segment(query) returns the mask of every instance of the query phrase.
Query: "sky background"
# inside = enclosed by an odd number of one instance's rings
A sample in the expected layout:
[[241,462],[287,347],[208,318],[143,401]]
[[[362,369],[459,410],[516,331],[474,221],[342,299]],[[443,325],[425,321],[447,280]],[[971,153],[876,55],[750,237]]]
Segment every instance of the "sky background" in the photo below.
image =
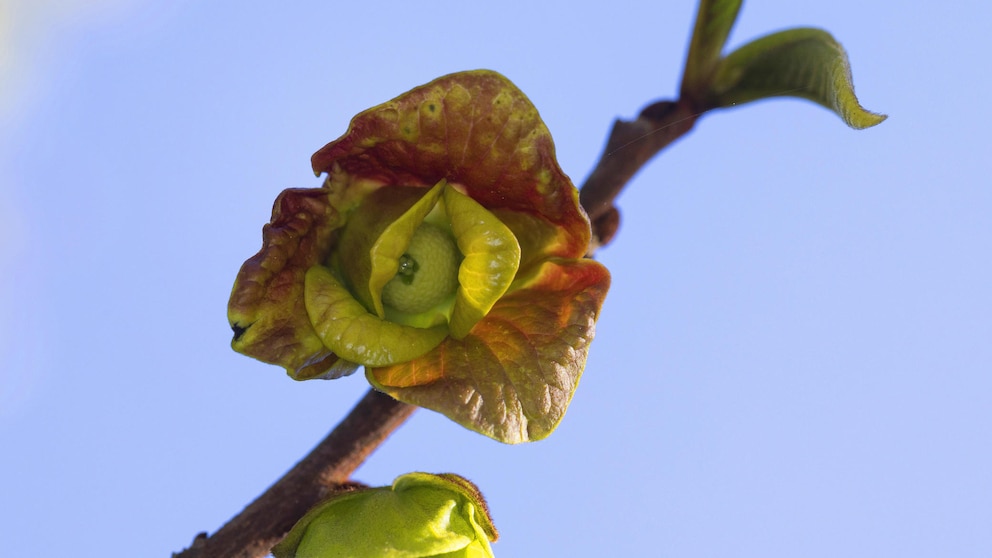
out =
[[[379,486],[408,471],[457,472],[481,486],[501,534],[496,556],[829,557],[992,557],[992,210],[987,5],[980,1],[934,2],[753,0],[744,4],[730,46],[785,27],[813,25],[829,29],[849,51],[857,93],[866,108],[891,115],[880,127],[856,133],[828,110],[800,100],[773,100],[706,115],[693,131],[640,172],[619,200],[624,224],[614,243],[596,255],[614,275],[584,377],[561,427],[544,442],[506,447],[421,410],[357,471],[356,479]],[[692,2],[462,2],[315,2],[0,0],[0,540],[10,556],[167,556],[186,547],[199,531],[214,531],[298,460],[340,420],[368,388],[361,374],[333,382],[293,382],[280,370],[232,352],[225,307],[237,268],[258,249],[274,196],[285,187],[319,187],[308,165],[311,153],[344,132],[352,115],[446,73],[491,68],[511,78],[535,103],[555,138],[560,165],[579,184],[597,160],[612,121],[676,92],[696,5]]]

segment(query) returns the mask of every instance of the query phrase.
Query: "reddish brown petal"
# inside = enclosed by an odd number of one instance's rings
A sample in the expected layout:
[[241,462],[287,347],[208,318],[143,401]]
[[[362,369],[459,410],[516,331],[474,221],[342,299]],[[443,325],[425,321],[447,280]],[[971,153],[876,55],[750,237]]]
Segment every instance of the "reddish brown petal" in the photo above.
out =
[[491,211],[512,211],[531,215],[550,222],[557,228],[553,256],[578,257],[586,252],[590,234],[588,220],[579,205],[577,191],[557,164],[551,135],[532,104],[510,81],[495,72],[479,70],[445,76],[362,113],[353,119],[347,133],[315,153],[311,161],[315,172],[331,172],[336,167],[347,173],[388,184],[432,186],[441,179],[464,186],[470,196]]
[[337,376],[354,370],[327,350],[314,331],[304,305],[304,278],[306,271],[327,256],[339,215],[329,203],[325,189],[289,189],[282,192],[275,200],[271,222],[263,227],[263,246],[260,252],[245,262],[238,274],[230,297],[228,317],[235,334],[232,347],[237,351],[260,360],[285,367],[290,375],[298,380],[322,376],[334,367]]
[[609,274],[603,266],[591,260],[556,260],[541,264],[532,275],[521,280],[526,284],[502,298],[463,340],[447,339],[437,348],[413,361],[393,366],[367,370],[371,382],[397,399],[438,411],[466,427],[506,443],[540,440],[550,434],[562,419],[585,365],[589,344],[593,338],[596,320],[610,282]]

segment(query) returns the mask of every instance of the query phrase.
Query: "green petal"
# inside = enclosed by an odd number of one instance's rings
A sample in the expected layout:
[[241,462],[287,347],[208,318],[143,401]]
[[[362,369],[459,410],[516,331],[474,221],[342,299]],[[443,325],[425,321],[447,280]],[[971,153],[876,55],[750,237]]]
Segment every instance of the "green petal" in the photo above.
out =
[[302,518],[272,551],[277,558],[326,558],[347,556],[353,558],[484,558],[493,556],[490,544],[497,536],[481,495],[472,483],[454,474],[435,475],[424,473],[411,473],[397,478],[391,487],[366,489],[335,496],[319,504]]
[[392,366],[366,369],[366,376],[374,386],[397,399],[437,411],[468,428],[506,443],[516,443],[541,439],[549,435],[562,419],[583,371],[596,320],[610,282],[608,271],[599,262],[583,259],[550,259],[516,280],[510,289],[464,339],[449,338],[422,357]]
[[[414,315],[421,315],[449,305],[458,286],[458,271],[462,258],[448,224],[440,226],[424,221],[415,232],[408,246],[400,260],[400,271],[386,283],[382,291],[382,301],[389,318],[389,309],[395,309],[399,312]],[[443,317],[447,322],[447,312]]]
[[444,202],[458,246],[464,257],[458,272],[459,286],[453,311],[449,324],[451,335],[458,339],[464,338],[476,323],[486,315],[497,301],[507,290],[516,274],[520,260],[520,247],[512,231],[490,212],[473,200],[453,187],[448,187],[444,193]]
[[384,320],[369,312],[333,275],[327,268],[317,265],[308,270],[305,279],[305,301],[307,313],[318,336],[329,349],[346,360],[367,366],[387,366],[419,357],[438,345],[448,334],[447,327],[441,326],[425,329],[411,327]]
[[361,204],[350,216],[341,238],[337,263],[356,296],[368,309],[373,311],[381,318],[385,317],[381,296],[383,288],[398,272],[399,260],[406,250],[415,232],[436,204],[445,186],[443,180],[430,189],[407,187],[383,187],[368,195]]
[[851,127],[861,129],[876,125],[885,120],[886,116],[867,111],[859,103],[855,95],[847,55],[839,43],[826,31],[810,28],[797,28],[767,35],[743,46],[722,60],[711,87],[709,105],[713,107],[727,107],[773,96],[795,96],[813,101],[835,112]]

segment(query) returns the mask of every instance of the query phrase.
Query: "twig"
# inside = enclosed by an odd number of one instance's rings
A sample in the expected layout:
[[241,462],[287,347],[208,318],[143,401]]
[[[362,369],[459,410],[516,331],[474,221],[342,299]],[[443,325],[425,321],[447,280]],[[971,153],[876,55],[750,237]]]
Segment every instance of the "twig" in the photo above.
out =
[[589,250],[590,255],[598,248],[608,244],[619,227],[619,214],[613,202],[631,178],[648,162],[663,149],[691,130],[701,113],[691,102],[681,101],[657,101],[642,110],[637,119],[630,121],[616,120],[604,150],[595,168],[580,189],[580,201],[592,221],[593,241]]
[[353,471],[399,426],[412,414],[416,407],[396,400],[375,390],[370,390],[341,423],[302,460],[264,493],[213,535],[199,534],[188,549],[173,555],[173,558],[258,558],[266,556],[270,550],[309,509],[332,493],[350,489],[355,485],[347,482]]

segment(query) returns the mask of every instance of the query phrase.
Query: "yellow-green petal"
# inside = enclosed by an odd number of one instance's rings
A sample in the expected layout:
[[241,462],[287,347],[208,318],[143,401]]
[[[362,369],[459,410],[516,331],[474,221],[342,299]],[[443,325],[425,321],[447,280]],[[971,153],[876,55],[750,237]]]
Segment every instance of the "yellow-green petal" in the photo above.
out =
[[335,262],[353,293],[367,308],[381,317],[385,316],[381,300],[382,287],[397,273],[399,261],[415,232],[436,203],[444,187],[443,181],[431,189],[416,187],[382,187],[368,195],[359,207],[352,212],[342,233]]
[[682,82],[681,96],[699,95],[703,93],[711,80],[711,75],[720,62],[720,56],[730,32],[735,22],[743,0],[701,0],[698,5],[697,14],[689,46]]
[[385,316],[381,299],[381,293],[386,284],[396,275],[399,268],[399,261],[409,246],[411,241],[427,215],[435,206],[445,187],[445,181],[442,180],[432,188],[405,213],[387,226],[371,248],[372,269],[368,285],[377,314],[381,317]]
[[369,312],[333,275],[325,266],[314,266],[307,271],[305,279],[305,300],[306,310],[316,332],[326,347],[342,358],[366,366],[385,366],[415,359],[437,346],[448,335],[447,327],[416,328],[387,321]]
[[458,272],[459,285],[449,327],[452,336],[458,339],[464,338],[478,321],[482,319],[505,293],[514,279],[520,262],[520,246],[512,231],[494,215],[468,196],[449,186],[444,193],[444,202],[459,249],[464,257]]

